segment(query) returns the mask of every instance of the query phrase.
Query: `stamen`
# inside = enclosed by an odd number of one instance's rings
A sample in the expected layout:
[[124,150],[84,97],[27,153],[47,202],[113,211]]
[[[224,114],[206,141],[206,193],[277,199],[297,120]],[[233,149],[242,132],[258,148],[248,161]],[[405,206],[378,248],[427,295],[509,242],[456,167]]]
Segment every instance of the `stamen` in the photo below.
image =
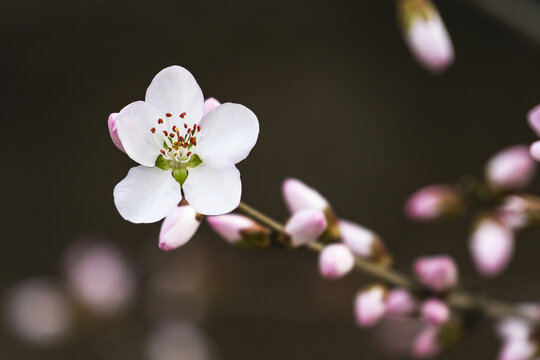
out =
[[166,113],[167,118],[168,117],[172,117],[172,114],[168,113]]
[[156,129],[153,127],[152,129],[151,127],[151,132],[154,133],[155,133]]
[[163,155],[167,155],[166,154],[164,150],[160,150],[160,151]]
[[166,137],[168,134],[168,132],[164,130],[163,132]]
[[158,120],[158,124],[163,124],[163,119],[159,118]]
[[182,112],[184,113],[180,114],[180,118],[184,118],[186,116],[186,112]]
[[184,128],[187,128],[188,127],[186,123],[184,123]]
[[197,131],[199,131],[200,133],[201,127],[202,126],[197,126]]

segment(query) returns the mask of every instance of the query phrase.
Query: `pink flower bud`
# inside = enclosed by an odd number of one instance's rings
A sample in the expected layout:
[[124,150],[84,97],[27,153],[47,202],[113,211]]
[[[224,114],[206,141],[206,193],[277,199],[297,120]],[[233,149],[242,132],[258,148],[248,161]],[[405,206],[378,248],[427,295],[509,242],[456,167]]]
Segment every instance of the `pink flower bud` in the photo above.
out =
[[514,235],[512,231],[499,222],[492,218],[486,217],[477,224],[473,232],[470,242],[470,250],[477,269],[483,276],[490,277],[494,277],[500,274],[508,265],[514,251]]
[[120,251],[114,246],[102,243],[96,243],[93,238],[90,243],[78,243],[70,247],[66,253],[64,263],[68,286],[75,298],[86,307],[95,312],[109,315],[120,311],[132,300],[135,290],[135,279],[131,267]]
[[370,230],[356,223],[345,220],[339,220],[339,232],[342,240],[349,248],[353,253],[363,258],[367,259],[375,257],[382,254],[387,252],[382,242],[376,234]]
[[415,261],[414,266],[414,271],[421,282],[435,291],[442,292],[449,290],[457,284],[458,272],[456,264],[451,257],[444,255],[439,256],[423,257]]
[[116,116],[117,118],[118,113],[113,113],[109,115],[108,122],[108,127],[110,135],[111,138],[115,146],[123,152],[125,152],[125,150],[118,136],[117,129]]
[[528,200],[524,197],[516,195],[510,195],[505,198],[502,205],[497,208],[494,216],[502,225],[510,230],[518,230],[524,228],[528,224],[529,220],[528,210],[529,206]]
[[410,50],[420,65],[435,74],[440,74],[449,66],[454,62],[454,50],[451,39],[441,18],[435,6],[429,1],[416,2],[406,1],[402,1],[399,7],[403,32],[405,40]]
[[434,326],[428,326],[421,331],[414,340],[412,350],[412,355],[416,358],[428,358],[436,355],[441,351],[441,347],[438,341],[439,328]]
[[423,188],[411,195],[407,201],[405,207],[405,212],[408,217],[414,220],[421,221],[430,221],[438,219],[444,216],[453,214],[459,212],[462,206],[460,195],[454,187],[447,185],[432,185]]
[[533,142],[529,148],[529,152],[532,158],[533,158],[537,161],[540,161],[540,141],[535,141],[534,144]]
[[261,226],[246,216],[235,214],[225,214],[227,215],[212,216],[208,217],[207,221],[214,230],[229,243],[233,244],[243,239],[242,231],[261,228]]
[[354,265],[354,257],[348,247],[342,244],[332,244],[325,247],[320,254],[319,259],[319,269],[323,277],[330,279],[337,279],[342,277],[351,271]]
[[422,317],[428,322],[434,325],[441,325],[447,322],[450,318],[450,310],[446,304],[440,300],[436,299],[427,299],[422,305],[421,309]]
[[217,100],[215,98],[211,97],[211,98],[206,99],[204,103],[204,115],[208,114],[208,113],[213,110],[218,106],[222,104]]
[[166,217],[162,224],[159,239],[159,248],[165,251],[169,251],[177,248],[188,242],[196,232],[200,224],[202,218],[190,205],[180,205],[173,212]]
[[410,292],[405,289],[399,288],[389,291],[386,297],[386,315],[395,316],[402,316],[407,315],[414,311],[417,305],[415,299],[411,296]]
[[529,111],[527,115],[527,119],[528,123],[531,128],[536,134],[536,135],[540,137],[540,104],[539,104]]
[[377,323],[385,314],[386,309],[385,300],[386,289],[382,286],[376,285],[360,292],[356,295],[355,302],[355,312],[357,324],[362,327],[368,327]]
[[282,187],[282,192],[286,203],[291,213],[293,213],[302,210],[312,210],[325,211],[329,206],[327,200],[315,190],[297,179],[289,178],[284,181]]
[[536,165],[531,156],[528,149],[525,145],[517,145],[503,149],[491,157],[487,163],[485,171],[486,178],[490,185],[496,190],[504,191],[507,190],[519,190],[525,187],[531,182],[536,170]]
[[536,347],[534,343],[527,339],[511,339],[504,342],[502,347],[499,353],[498,360],[532,360],[536,352]]
[[326,230],[327,224],[325,216],[323,212],[315,210],[302,210],[293,213],[292,217],[290,218],[285,227],[285,233],[289,235],[291,239],[291,245],[294,247],[303,246],[318,239],[324,232]]

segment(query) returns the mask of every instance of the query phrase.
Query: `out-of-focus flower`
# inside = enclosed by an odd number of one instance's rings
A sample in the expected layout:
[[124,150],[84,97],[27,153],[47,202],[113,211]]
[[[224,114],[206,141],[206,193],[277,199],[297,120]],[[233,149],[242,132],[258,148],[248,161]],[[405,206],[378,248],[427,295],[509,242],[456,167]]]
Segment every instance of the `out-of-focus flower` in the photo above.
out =
[[149,360],[209,360],[213,358],[211,345],[205,334],[198,328],[192,324],[175,320],[173,320],[160,324],[153,332],[147,342],[146,351]]
[[316,210],[299,210],[294,213],[286,224],[284,231],[289,236],[292,246],[295,247],[306,245],[316,240],[324,233],[327,227],[327,223],[326,218],[323,212]]
[[386,299],[386,315],[393,316],[403,316],[407,315],[411,313],[416,309],[417,305],[416,300],[412,296],[408,290],[401,288],[391,289],[387,294]]
[[283,182],[282,191],[284,199],[291,213],[293,213],[302,210],[318,210],[324,212],[329,207],[329,203],[327,201],[321,194],[298,179],[288,178]]
[[135,291],[135,278],[131,267],[121,252],[114,246],[102,243],[76,243],[69,248],[65,254],[64,263],[68,286],[74,297],[90,310],[107,315],[122,311],[124,307],[130,303]]
[[503,345],[499,353],[498,358],[500,360],[532,360],[535,356],[537,350],[537,346],[533,342],[528,339],[510,339],[503,342]]
[[246,158],[257,140],[259,129],[257,117],[247,108],[238,104],[227,103],[217,107],[205,115],[202,91],[193,77],[186,69],[178,66],[171,66],[158,73],[147,90],[145,101],[137,101],[123,108],[115,118],[118,136],[127,154],[141,165],[131,169],[126,178],[115,187],[114,198],[118,210],[125,219],[135,223],[148,223],[158,221],[171,213],[183,197],[199,213],[207,215],[217,215],[229,212],[238,206],[241,196],[240,173],[234,165]]
[[502,205],[496,209],[494,217],[505,227],[511,230],[518,230],[527,226],[530,220],[528,212],[529,208],[528,200],[525,197],[517,195],[510,195],[505,198]]
[[536,165],[531,156],[526,145],[515,145],[504,149],[492,156],[487,162],[485,172],[486,178],[491,187],[498,191],[504,191],[519,190],[529,185],[536,171]]
[[439,327],[430,325],[424,328],[417,336],[413,343],[412,350],[412,355],[417,358],[428,358],[436,355],[440,352],[441,348],[438,339],[440,329]]
[[354,254],[366,259],[373,260],[377,262],[386,264],[392,261],[381,239],[372,231],[360,225],[353,222],[341,219],[338,224],[339,228],[340,238],[349,248]]
[[421,309],[421,313],[423,318],[428,322],[434,325],[440,325],[446,323],[450,318],[450,310],[445,303],[438,299],[428,299],[422,304]]
[[514,235],[513,231],[502,224],[502,223],[491,217],[485,217],[477,223],[473,231],[470,242],[470,250],[477,269],[481,275],[488,277],[494,277],[500,274],[508,265],[512,257],[514,250]]
[[209,225],[223,238],[230,243],[236,245],[242,245],[250,247],[263,248],[270,244],[269,233],[268,229],[258,224],[246,216],[235,214],[227,214],[225,215],[213,216],[206,218]]
[[159,246],[162,250],[167,251],[175,249],[185,244],[190,240],[197,230],[202,220],[203,216],[199,214],[189,205],[180,205],[170,214],[166,217],[162,224],[159,239]]
[[462,198],[456,188],[449,185],[444,185],[430,185],[419,190],[409,197],[405,206],[405,212],[408,217],[414,220],[421,221],[432,221],[461,212],[463,207]]
[[319,269],[323,277],[330,279],[337,279],[343,277],[353,269],[354,263],[354,256],[347,246],[342,244],[332,244],[325,247],[319,255]]
[[529,150],[530,154],[536,161],[540,161],[540,141],[536,141],[530,145]]
[[407,45],[419,64],[433,73],[440,74],[454,62],[454,50],[451,39],[443,22],[435,6],[428,0],[400,0],[398,3],[398,14],[401,25],[401,29]]
[[452,288],[457,284],[458,274],[457,266],[451,257],[444,255],[439,256],[423,257],[416,260],[414,264],[414,270],[419,280],[425,285],[438,292],[444,292]]
[[387,292],[386,288],[380,285],[375,285],[359,292],[356,296],[355,301],[355,312],[357,324],[362,327],[368,327],[377,323],[385,314],[386,310],[385,297]]
[[40,345],[46,345],[58,343],[63,340],[67,336],[72,324],[72,315],[69,303],[60,288],[54,281],[46,279],[30,279],[16,285],[7,291],[4,305],[4,312],[9,329],[23,340]]

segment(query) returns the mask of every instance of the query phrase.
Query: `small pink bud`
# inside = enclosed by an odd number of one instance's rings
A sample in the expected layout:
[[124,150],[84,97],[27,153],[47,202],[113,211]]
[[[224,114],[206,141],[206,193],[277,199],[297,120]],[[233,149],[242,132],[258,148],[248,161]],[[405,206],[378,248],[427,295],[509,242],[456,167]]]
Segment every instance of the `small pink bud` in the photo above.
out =
[[528,200],[524,197],[516,195],[510,195],[505,198],[502,205],[497,208],[494,216],[502,225],[510,230],[516,230],[523,229],[529,222],[528,210],[529,206]]
[[370,258],[373,254],[373,248],[374,242],[379,241],[377,235],[368,229],[356,223],[345,220],[339,220],[339,231],[342,240],[350,249],[353,253],[363,258]]
[[416,301],[406,289],[398,288],[389,291],[386,298],[386,315],[397,316],[402,316],[407,315],[413,312],[417,306]]
[[282,187],[282,192],[286,203],[291,213],[293,213],[302,210],[312,210],[325,211],[329,206],[327,200],[315,190],[299,180],[291,178],[284,180]]
[[360,292],[356,295],[355,302],[355,312],[357,324],[362,327],[368,327],[377,323],[385,314],[386,309],[385,300],[386,289],[382,286],[376,285]]
[[487,216],[477,224],[473,232],[470,242],[470,250],[477,269],[484,277],[494,277],[500,274],[507,266],[512,257],[514,250],[514,236],[513,231],[494,219]]
[[440,352],[441,348],[439,342],[438,343],[439,327],[429,326],[425,328],[418,334],[413,343],[412,354],[415,358],[428,358],[436,355]]
[[241,232],[245,230],[260,228],[261,226],[246,216],[235,214],[225,214],[227,215],[212,216],[208,217],[207,221],[214,230],[229,243],[233,244],[244,239]]
[[527,115],[527,120],[529,125],[536,134],[536,135],[540,137],[540,104],[539,104],[529,111]]
[[487,182],[496,190],[504,191],[509,190],[519,190],[525,187],[531,182],[536,170],[536,165],[531,156],[528,149],[525,145],[517,145],[503,149],[491,157],[487,162],[485,171]]
[[532,360],[536,352],[536,347],[534,343],[527,339],[511,339],[504,342],[502,347],[499,353],[498,360]]
[[211,97],[211,98],[206,99],[204,103],[204,115],[208,114],[210,112],[220,105],[222,104],[217,100],[215,98]]
[[303,246],[318,239],[324,232],[326,230],[327,224],[325,216],[322,211],[312,210],[302,210],[294,212],[292,216],[287,223],[285,227],[285,233],[289,235],[291,239],[291,245],[294,247]]
[[406,1],[402,1],[402,6],[399,7],[402,24],[402,29],[406,43],[419,64],[429,71],[435,74],[440,74],[454,62],[454,50],[451,39],[443,22],[435,6],[429,1],[416,2]]
[[117,129],[117,125],[116,118],[118,114],[119,113],[113,113],[109,115],[108,122],[108,127],[110,135],[111,138],[115,146],[123,152],[125,152],[125,150],[118,136]]
[[437,292],[443,292],[449,290],[457,284],[458,273],[456,264],[451,257],[444,255],[439,256],[423,257],[415,261],[414,266],[414,270],[417,276],[422,283]]
[[421,221],[430,221],[438,219],[447,215],[453,214],[459,211],[462,207],[460,195],[454,187],[447,185],[430,185],[419,190],[409,197],[405,206],[405,212],[408,217],[414,220]]
[[440,300],[436,299],[427,299],[422,305],[421,309],[422,317],[428,322],[434,325],[441,325],[447,322],[450,318],[450,311],[448,307],[445,303]]
[[323,277],[330,279],[337,279],[342,277],[351,271],[354,265],[354,257],[348,247],[342,244],[332,244],[325,247],[320,254],[319,259],[319,269]]
[[177,248],[188,242],[196,232],[201,222],[201,217],[190,205],[180,205],[171,214],[167,216],[162,224],[159,239],[159,247],[166,252]]
[[533,158],[537,161],[540,161],[540,141],[535,141],[534,144],[533,142],[529,148],[529,152],[532,158]]

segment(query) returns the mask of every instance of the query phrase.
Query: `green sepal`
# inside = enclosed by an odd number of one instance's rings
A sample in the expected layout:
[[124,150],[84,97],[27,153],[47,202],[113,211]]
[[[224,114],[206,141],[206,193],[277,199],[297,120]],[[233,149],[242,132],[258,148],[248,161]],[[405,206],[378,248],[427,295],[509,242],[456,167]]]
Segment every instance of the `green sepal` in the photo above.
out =
[[175,168],[173,171],[173,177],[177,180],[175,181],[179,182],[182,186],[185,181],[188,175],[187,169],[183,168]]
[[190,160],[187,165],[189,167],[194,168],[201,164],[203,162],[197,154],[193,154],[190,159]]
[[169,161],[165,159],[161,154],[156,160],[155,165],[157,167],[163,170],[167,170],[170,168]]

